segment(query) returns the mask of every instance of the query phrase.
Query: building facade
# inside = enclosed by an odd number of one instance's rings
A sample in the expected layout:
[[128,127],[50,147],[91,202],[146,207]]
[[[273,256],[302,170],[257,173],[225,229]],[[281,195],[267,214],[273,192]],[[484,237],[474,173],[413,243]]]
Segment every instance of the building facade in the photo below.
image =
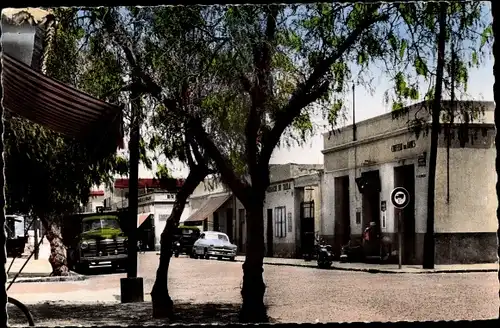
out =
[[[352,126],[348,126],[333,137],[330,133],[324,134],[324,160],[325,170],[323,178],[322,207],[322,235],[333,244],[337,251],[350,240],[359,240],[364,229],[373,221],[378,226],[382,235],[392,240],[393,250],[397,247],[397,232],[401,230],[403,238],[402,252],[404,264],[421,264],[423,257],[423,242],[426,229],[430,137],[422,134],[417,138],[415,132],[409,130],[408,121],[416,117],[430,123],[430,117],[422,102],[406,109],[406,115],[394,120],[391,113],[357,123],[354,136]],[[495,161],[493,111],[493,102],[458,102],[455,122],[463,122],[465,118],[460,113],[465,109],[476,108],[476,117],[465,130],[463,124],[454,124],[449,143],[444,133],[440,134],[437,157],[435,188],[435,264],[496,262],[496,232],[497,228],[496,213],[497,204],[495,188],[496,175],[494,165]],[[410,203],[400,214],[391,203],[390,196],[392,190],[400,185],[410,192]],[[459,141],[458,134],[468,137],[468,141],[463,144]],[[450,102],[443,102],[444,108],[450,108]]]
[[218,180],[213,178],[208,178],[201,183],[197,187],[189,199],[191,207],[191,215],[181,222],[185,226],[197,226],[203,231],[219,231],[227,234],[230,240],[237,245],[240,252],[244,252],[246,240],[246,231],[242,230],[241,219],[243,215],[243,223],[245,213],[243,205],[239,201],[231,192],[230,189]]
[[270,185],[266,193],[264,208],[264,236],[267,256],[280,257],[302,257],[303,253],[311,250],[314,245],[315,235],[320,232],[321,222],[321,180],[323,165],[288,163],[290,164],[270,165]]
[[[176,194],[172,192],[158,191],[154,191],[141,195],[138,200],[138,226],[139,230],[144,236],[145,241],[149,243],[154,243],[154,249],[159,251],[161,234],[165,228],[166,222],[172,211],[176,198]],[[181,217],[181,221],[185,220],[190,215],[190,205],[188,200]]]
[[[300,256],[303,247],[311,247],[315,233],[319,231],[321,216],[320,179],[323,165],[290,164],[270,165],[270,179],[271,183],[266,193],[264,208],[264,223],[266,256],[287,257]],[[245,253],[247,240],[246,209],[225,185],[213,179],[208,179],[198,186],[190,198],[191,214],[182,224],[187,225],[194,225],[205,231],[214,230],[226,233],[232,242],[238,245],[238,249],[241,253]]]

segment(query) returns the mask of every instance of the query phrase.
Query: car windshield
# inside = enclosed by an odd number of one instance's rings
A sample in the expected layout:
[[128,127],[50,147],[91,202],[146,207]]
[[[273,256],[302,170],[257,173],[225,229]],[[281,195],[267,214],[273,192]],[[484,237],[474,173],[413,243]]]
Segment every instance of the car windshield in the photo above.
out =
[[229,242],[229,240],[227,236],[223,234],[215,233],[209,233],[205,235],[205,238],[211,240],[221,240],[227,242]]
[[103,219],[99,220],[90,220],[83,223],[83,232],[102,229],[110,228],[115,229],[120,229],[119,222],[118,224],[117,220],[111,219]]

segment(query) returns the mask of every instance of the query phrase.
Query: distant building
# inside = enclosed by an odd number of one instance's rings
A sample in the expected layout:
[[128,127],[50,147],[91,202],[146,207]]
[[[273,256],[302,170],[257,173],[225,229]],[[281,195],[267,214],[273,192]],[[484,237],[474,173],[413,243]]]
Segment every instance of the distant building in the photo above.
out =
[[[178,188],[182,187],[183,179],[173,179],[162,181],[155,179],[139,179],[139,191],[137,221],[141,236],[145,235],[149,249],[155,249],[159,250],[160,244],[160,236],[171,213]],[[102,186],[91,190],[89,201],[82,208],[82,212],[94,212],[124,209],[128,208],[128,179],[115,179],[114,186],[112,190]],[[190,212],[190,207],[188,202],[183,213],[182,219],[186,218]]]
[[[408,128],[407,121],[417,116],[430,123],[428,112],[419,103],[408,108],[408,113],[396,121],[388,114],[357,123],[356,135],[353,139],[353,126],[346,127],[330,138],[330,133],[324,134],[324,175],[322,195],[322,235],[335,245],[337,250],[350,240],[358,240],[361,236],[363,229],[373,222],[380,228],[382,235],[391,238],[394,250],[397,246],[398,223],[395,209],[390,200],[390,193],[397,185],[406,188],[410,194],[410,202],[404,211],[400,228],[403,233],[403,264],[421,264],[423,257],[423,242],[426,229],[428,176],[430,144],[430,138],[422,134],[418,139]],[[479,102],[457,102],[457,117],[454,122],[464,122],[464,117],[460,115],[460,108],[473,108],[477,110],[477,116],[465,131],[462,124],[456,124],[452,130],[453,139],[448,149],[444,134],[440,134],[437,158],[435,198],[435,262],[439,264],[493,262],[497,260],[496,214],[497,202],[495,189],[496,175],[494,166],[496,153],[494,146],[495,128],[493,121],[494,102]],[[465,132],[469,139],[463,146],[458,139],[458,134]],[[450,102],[443,102],[443,106],[450,108]]]

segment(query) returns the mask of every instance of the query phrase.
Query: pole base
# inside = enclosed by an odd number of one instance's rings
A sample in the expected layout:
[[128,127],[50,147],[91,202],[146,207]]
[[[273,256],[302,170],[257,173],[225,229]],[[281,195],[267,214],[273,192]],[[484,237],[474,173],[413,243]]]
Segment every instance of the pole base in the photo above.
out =
[[120,278],[121,303],[129,303],[142,302],[144,301],[144,297],[143,278],[139,277],[133,278]]

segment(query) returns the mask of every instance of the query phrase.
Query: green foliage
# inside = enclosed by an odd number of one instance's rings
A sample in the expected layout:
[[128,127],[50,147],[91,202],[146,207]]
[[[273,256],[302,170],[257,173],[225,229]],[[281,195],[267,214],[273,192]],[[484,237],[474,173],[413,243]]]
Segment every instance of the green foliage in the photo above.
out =
[[[89,57],[96,56],[84,82],[97,81],[90,90],[98,94],[107,89],[120,88],[123,82],[119,77],[133,69],[125,49],[134,53],[138,69],[149,76],[162,89],[162,98],[150,90],[145,90],[145,100],[150,111],[146,120],[152,131],[141,143],[141,149],[160,150],[169,160],[178,159],[186,163],[193,158],[192,146],[206,157],[206,150],[189,130],[190,119],[199,119],[205,132],[217,147],[217,151],[238,176],[248,173],[248,164],[257,161],[267,147],[274,148],[277,144],[266,145],[268,135],[285,121],[284,130],[279,132],[285,144],[292,140],[303,144],[316,127],[311,118],[319,111],[333,127],[343,115],[345,99],[352,83],[361,83],[370,75],[370,67],[382,64],[394,83],[394,89],[386,95],[396,113],[410,103],[433,95],[419,87],[422,80],[431,81],[434,77],[433,57],[435,52],[437,6],[433,3],[335,4],[313,4],[277,6],[211,6],[87,9],[82,14],[93,18],[79,22],[86,35],[80,38]],[[466,91],[469,66],[479,64],[485,56],[485,46],[491,38],[491,28],[483,23],[481,3],[458,3],[450,6],[448,42],[455,45],[459,60],[455,64],[455,86]],[[465,49],[465,40],[471,41],[476,31],[483,31],[471,51]],[[255,112],[257,116],[257,132],[247,132],[250,117]],[[450,80],[451,65],[448,59],[446,79]],[[255,153],[250,153],[249,145],[258,144]],[[107,75],[97,76],[99,71],[107,71]],[[170,106],[161,100],[171,99]],[[221,166],[212,161],[213,168]],[[144,153],[141,160],[148,162]]]
[[[127,168],[126,160],[112,153],[102,157],[99,151],[72,139],[64,137],[43,127],[18,117],[9,117],[6,123],[5,141],[6,145],[6,182],[8,210],[13,212],[34,213],[43,217],[57,217],[75,211],[81,203],[86,203],[91,187],[96,184],[110,183],[113,173],[125,173]],[[98,72],[104,72],[103,67],[98,60],[82,67],[82,57],[78,44],[85,33],[84,29],[73,22],[78,12],[73,8],[54,9],[55,15],[59,21],[52,44],[47,45],[46,58],[46,74],[64,83],[74,86],[78,86],[96,97],[101,97],[105,89],[111,87],[110,80],[117,81],[117,75],[121,80],[120,73],[115,70],[113,75],[100,76]]]
[[[394,50],[404,41],[408,40],[407,46],[401,47],[401,51],[390,62],[386,62],[385,70],[392,76],[394,87],[386,98],[387,103],[391,101],[395,119],[407,113],[402,109],[412,103],[423,100],[434,100],[435,66],[437,55],[437,38],[438,34],[437,23],[440,8],[434,3],[399,4],[397,15],[393,18],[400,30],[406,31],[404,38],[399,38],[395,32],[389,39],[389,43]],[[467,97],[467,89],[469,69],[479,67],[485,56],[489,55],[489,48],[484,46],[491,42],[491,24],[489,20],[486,5],[478,2],[457,2],[449,5],[447,13],[446,42],[444,88],[442,97],[447,98],[454,94],[456,99]],[[426,118],[433,111],[432,106],[425,106],[424,110],[419,112],[420,117],[412,117],[409,123],[411,128],[417,135],[428,128]],[[453,121],[455,116],[463,116],[463,113],[451,111],[450,108],[441,110],[447,111],[447,120]],[[467,108],[471,115],[478,108]],[[426,84],[430,86],[427,90],[421,88]]]

